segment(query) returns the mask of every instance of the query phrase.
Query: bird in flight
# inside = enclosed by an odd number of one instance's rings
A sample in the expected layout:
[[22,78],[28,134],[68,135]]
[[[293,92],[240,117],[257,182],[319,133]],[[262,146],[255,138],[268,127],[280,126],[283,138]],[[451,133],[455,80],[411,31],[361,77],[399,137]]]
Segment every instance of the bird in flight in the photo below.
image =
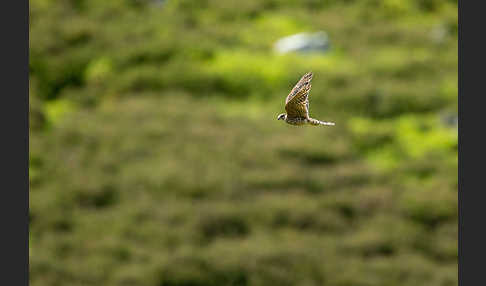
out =
[[286,99],[285,106],[286,113],[279,114],[276,120],[283,120],[287,123],[293,125],[303,125],[307,124],[314,125],[336,125],[332,122],[326,122],[311,118],[309,115],[309,102],[308,98],[311,87],[311,80],[313,76],[312,72],[309,72],[304,75],[294,87],[289,94]]

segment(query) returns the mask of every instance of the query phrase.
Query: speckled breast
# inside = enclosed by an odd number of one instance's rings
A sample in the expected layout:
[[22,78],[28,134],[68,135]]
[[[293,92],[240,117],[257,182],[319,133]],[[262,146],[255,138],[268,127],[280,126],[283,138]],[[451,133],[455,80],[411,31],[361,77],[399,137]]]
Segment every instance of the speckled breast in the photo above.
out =
[[286,121],[288,124],[295,125],[303,125],[307,123],[307,119],[305,118],[287,118]]

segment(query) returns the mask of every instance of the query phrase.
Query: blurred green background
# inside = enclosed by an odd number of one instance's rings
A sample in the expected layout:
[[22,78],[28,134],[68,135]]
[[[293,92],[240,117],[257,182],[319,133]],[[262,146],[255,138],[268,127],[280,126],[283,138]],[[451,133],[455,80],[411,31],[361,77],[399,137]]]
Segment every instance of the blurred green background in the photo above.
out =
[[[457,0],[225,0],[111,0],[30,0],[30,237],[30,285],[327,285],[332,286],[457,285],[457,63]],[[293,127],[275,119],[284,109],[284,100],[295,83],[307,71],[314,72],[310,109],[312,117],[337,123],[334,127]],[[326,31],[331,47],[327,52],[278,54],[273,47],[280,38],[298,33]]]

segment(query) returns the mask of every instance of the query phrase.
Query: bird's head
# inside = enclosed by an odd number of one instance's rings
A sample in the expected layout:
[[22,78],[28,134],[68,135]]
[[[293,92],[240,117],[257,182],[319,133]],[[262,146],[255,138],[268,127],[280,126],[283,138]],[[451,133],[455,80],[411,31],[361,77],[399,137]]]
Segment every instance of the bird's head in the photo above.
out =
[[281,113],[283,114],[279,114],[277,118],[277,120],[285,120],[287,116],[285,113]]

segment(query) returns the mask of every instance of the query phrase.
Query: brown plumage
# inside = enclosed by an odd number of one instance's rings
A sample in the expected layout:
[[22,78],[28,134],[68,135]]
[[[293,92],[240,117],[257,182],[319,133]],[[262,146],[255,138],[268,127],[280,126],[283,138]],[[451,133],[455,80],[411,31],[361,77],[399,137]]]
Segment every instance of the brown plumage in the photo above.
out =
[[302,76],[302,77],[299,81],[290,92],[286,99],[285,103],[285,107],[286,113],[280,114],[277,119],[279,120],[283,119],[286,123],[294,125],[302,125],[306,124],[315,125],[336,125],[332,122],[325,122],[315,119],[309,117],[309,94],[311,87],[311,81],[313,76],[312,72],[308,72]]

